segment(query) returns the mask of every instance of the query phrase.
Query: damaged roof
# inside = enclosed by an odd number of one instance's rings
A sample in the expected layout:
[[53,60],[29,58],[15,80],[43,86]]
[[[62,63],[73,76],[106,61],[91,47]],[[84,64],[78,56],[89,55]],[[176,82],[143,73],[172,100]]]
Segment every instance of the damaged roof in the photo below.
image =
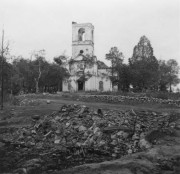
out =
[[98,68],[99,69],[105,69],[110,68],[103,62],[98,60],[97,62]]

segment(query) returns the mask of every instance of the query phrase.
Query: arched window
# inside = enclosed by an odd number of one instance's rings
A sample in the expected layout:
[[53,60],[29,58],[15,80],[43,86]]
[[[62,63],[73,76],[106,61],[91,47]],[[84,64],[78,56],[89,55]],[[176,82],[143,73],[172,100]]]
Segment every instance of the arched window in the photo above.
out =
[[85,29],[84,28],[80,28],[78,31],[78,40],[81,41],[85,41]]
[[103,81],[100,81],[99,84],[99,90],[102,91],[103,91]]

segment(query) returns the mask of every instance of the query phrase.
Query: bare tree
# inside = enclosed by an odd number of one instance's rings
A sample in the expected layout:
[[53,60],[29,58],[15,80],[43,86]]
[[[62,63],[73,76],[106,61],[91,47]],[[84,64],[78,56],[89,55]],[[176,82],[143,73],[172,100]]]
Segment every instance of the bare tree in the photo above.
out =
[[34,75],[34,79],[35,83],[36,93],[40,92],[39,91],[39,83],[42,73],[42,69],[41,65],[45,55],[45,51],[43,48],[42,50],[36,51],[33,52],[32,55],[33,53],[32,57],[33,55],[36,59],[33,63],[32,61],[32,66],[34,67],[33,69],[35,74]]

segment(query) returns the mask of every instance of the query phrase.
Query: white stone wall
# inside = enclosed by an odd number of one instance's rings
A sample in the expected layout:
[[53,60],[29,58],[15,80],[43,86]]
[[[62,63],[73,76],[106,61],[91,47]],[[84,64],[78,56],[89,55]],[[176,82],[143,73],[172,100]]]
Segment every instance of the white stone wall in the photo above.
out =
[[[94,54],[94,26],[92,24],[88,23],[83,23],[85,24],[72,24],[72,58],[74,58],[79,54],[80,50],[83,50],[84,51],[84,55],[89,54],[91,56],[95,55]],[[80,28],[83,28],[85,30],[84,37],[85,40],[83,41],[79,41],[78,34],[78,32]]]
[[86,80],[85,87],[85,91],[100,91],[99,86],[99,82],[102,81],[103,83],[103,91],[112,91],[112,86],[111,82],[109,78],[103,78],[95,76],[91,77],[87,82]]
[[[100,91],[99,86],[99,82],[102,81],[103,83],[103,91],[112,91],[112,85],[110,79],[103,78],[95,76],[93,76],[85,82],[85,91]],[[78,80],[77,76],[71,76],[69,79],[69,84],[63,82],[63,91],[76,92],[78,91],[78,87],[77,78]]]
[[108,79],[103,79],[104,91],[112,91],[112,84],[110,79],[106,80]]
[[98,78],[98,91],[100,91],[99,88],[99,82],[102,81],[103,83],[103,91],[112,91],[112,84],[110,79],[109,78],[99,77]]
[[85,91],[97,91],[98,83],[98,81],[97,76],[92,76],[89,80],[85,82]]
[[[103,83],[103,91],[112,91],[112,86],[111,82],[109,78],[97,77],[98,76],[93,76],[85,82],[85,91],[100,91],[99,88],[99,82],[102,81]],[[77,81],[79,77],[75,76],[71,76],[68,80],[68,82],[63,81],[63,91],[76,92],[78,91],[78,85]]]
[[[110,78],[109,80],[109,75],[110,73],[108,69],[98,69],[98,67],[96,63],[95,62],[94,66],[85,69],[85,71],[86,75],[88,71],[92,76],[86,81],[85,82],[85,91],[100,91],[99,88],[99,82],[102,81],[103,83],[103,91],[112,91],[112,86]],[[80,61],[74,62],[71,66],[71,76],[68,80],[68,83],[63,83],[63,91],[68,91],[73,92],[78,91],[78,85],[77,80],[81,77],[75,74],[81,70],[80,67],[83,66],[83,62]]]
[[72,76],[71,79],[71,87],[70,91],[73,92],[78,91],[77,86],[77,81],[76,83],[77,77],[76,76]]
[[70,90],[68,88],[68,84],[67,80],[63,80],[62,87],[62,91],[66,92]]
[[80,50],[83,50],[84,53],[82,54],[86,55],[89,54],[87,55],[93,56],[94,54],[94,49],[92,45],[88,44],[89,45],[85,45],[81,44],[83,45],[79,44],[81,45],[73,45],[72,48],[72,53],[73,57],[71,58],[76,58],[80,52]]
[[85,23],[79,24],[75,23],[77,24],[72,24],[72,41],[78,41],[78,32],[80,28],[84,28],[85,30],[85,40],[95,41],[94,40],[93,36],[94,26],[90,23]]
[[[84,66],[83,62],[79,61],[75,62],[71,65],[71,73],[70,71],[71,75],[74,75],[78,72],[82,70],[80,69],[82,65],[83,66]],[[89,72],[90,74],[98,76],[97,75],[97,64],[94,64],[94,66],[87,67],[85,70],[85,73]]]

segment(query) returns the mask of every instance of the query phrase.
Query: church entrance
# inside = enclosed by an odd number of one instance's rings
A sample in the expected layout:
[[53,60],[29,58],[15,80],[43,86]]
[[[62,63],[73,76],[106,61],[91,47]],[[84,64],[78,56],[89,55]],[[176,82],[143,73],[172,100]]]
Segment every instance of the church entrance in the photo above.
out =
[[78,91],[82,91],[84,88],[84,82],[83,82],[79,80],[77,81],[78,85]]

